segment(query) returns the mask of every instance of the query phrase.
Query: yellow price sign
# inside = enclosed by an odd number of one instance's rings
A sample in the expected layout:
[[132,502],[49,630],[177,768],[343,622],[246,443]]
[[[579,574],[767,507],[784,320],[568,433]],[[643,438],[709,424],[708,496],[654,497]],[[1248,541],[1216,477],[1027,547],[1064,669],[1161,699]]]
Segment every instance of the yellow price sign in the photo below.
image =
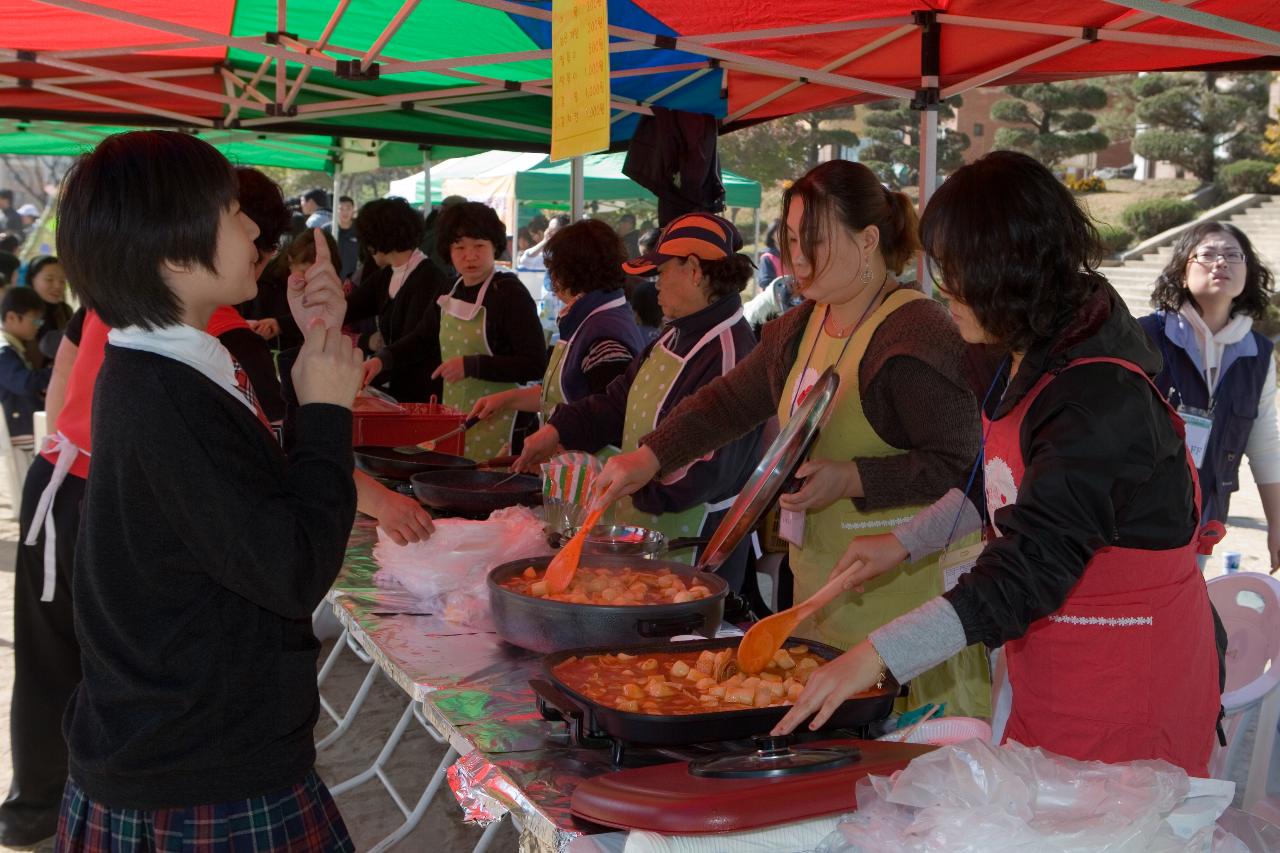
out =
[[552,0],[552,67],[553,79],[551,160],[556,161],[607,149],[610,141],[610,105],[607,0]]

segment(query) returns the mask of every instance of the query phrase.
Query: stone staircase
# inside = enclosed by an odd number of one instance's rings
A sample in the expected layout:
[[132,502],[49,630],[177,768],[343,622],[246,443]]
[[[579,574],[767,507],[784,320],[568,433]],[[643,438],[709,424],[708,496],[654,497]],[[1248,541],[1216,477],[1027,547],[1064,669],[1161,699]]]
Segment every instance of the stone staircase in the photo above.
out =
[[[1114,267],[1104,267],[1100,270],[1110,281],[1123,298],[1134,316],[1140,317],[1151,312],[1150,296],[1155,280],[1170,258],[1173,244],[1167,244]],[[1280,196],[1270,196],[1259,204],[1225,218],[1248,236],[1255,249],[1280,281]]]

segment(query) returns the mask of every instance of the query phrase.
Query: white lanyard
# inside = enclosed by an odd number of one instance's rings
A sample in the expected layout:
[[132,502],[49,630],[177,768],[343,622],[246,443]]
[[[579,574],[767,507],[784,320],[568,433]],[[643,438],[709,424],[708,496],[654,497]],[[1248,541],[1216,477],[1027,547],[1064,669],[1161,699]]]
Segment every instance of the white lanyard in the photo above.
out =
[[459,276],[448,295],[442,296],[437,300],[438,305],[447,313],[460,320],[469,321],[473,320],[483,305],[484,298],[497,270],[495,266],[486,279],[480,290],[474,303],[468,303],[453,296],[459,285],[463,283],[463,279]]

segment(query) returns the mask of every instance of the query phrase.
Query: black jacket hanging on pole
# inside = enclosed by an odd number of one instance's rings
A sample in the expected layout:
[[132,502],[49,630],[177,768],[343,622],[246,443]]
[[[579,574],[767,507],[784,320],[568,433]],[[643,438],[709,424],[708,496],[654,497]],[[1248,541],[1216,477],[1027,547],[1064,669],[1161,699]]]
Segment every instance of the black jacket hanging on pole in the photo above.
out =
[[725,192],[721,179],[717,151],[718,120],[710,115],[670,110],[655,106],[652,115],[640,118],[623,166],[623,173],[658,196],[659,225],[664,225],[681,215],[697,211],[715,213],[723,211]]

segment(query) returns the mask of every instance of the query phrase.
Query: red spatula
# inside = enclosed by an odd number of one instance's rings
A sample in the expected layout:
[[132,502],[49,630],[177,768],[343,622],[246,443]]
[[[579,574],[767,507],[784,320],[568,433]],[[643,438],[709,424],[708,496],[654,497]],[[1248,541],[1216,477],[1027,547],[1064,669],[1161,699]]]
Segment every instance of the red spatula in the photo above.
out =
[[740,641],[737,653],[737,663],[740,670],[751,676],[761,672],[791,635],[798,624],[844,592],[846,579],[855,568],[861,567],[862,563],[858,560],[844,572],[831,579],[808,599],[798,605],[767,617],[751,626]]
[[577,532],[551,560],[544,577],[548,591],[553,594],[562,593],[570,584],[578,568],[585,540],[589,532],[598,522],[607,507],[599,506],[591,511]]

